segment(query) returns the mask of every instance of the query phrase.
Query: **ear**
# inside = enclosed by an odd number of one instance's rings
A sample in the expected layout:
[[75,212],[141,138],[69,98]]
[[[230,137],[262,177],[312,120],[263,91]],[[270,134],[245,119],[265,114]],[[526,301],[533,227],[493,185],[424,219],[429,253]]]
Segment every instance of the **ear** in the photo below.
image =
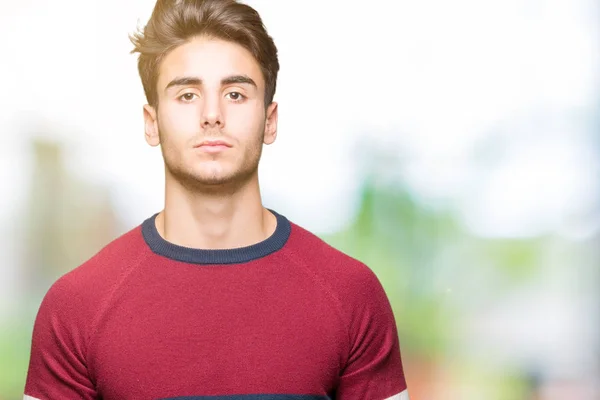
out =
[[154,147],[160,144],[159,132],[156,109],[149,105],[144,105],[143,109],[144,111],[145,133],[145,137],[146,141],[149,145]]
[[272,102],[268,107],[266,113],[266,120],[264,132],[264,138],[263,142],[268,145],[273,143],[277,136],[278,111],[278,105],[276,102]]

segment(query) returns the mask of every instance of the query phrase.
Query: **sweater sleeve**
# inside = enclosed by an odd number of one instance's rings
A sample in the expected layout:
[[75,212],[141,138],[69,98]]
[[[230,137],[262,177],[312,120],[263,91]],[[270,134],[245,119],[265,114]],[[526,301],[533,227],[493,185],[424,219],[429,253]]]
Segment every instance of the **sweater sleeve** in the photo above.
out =
[[34,324],[29,365],[25,388],[25,399],[47,400],[56,399],[97,399],[97,394],[88,370],[85,357],[87,340],[86,334],[87,330],[80,322],[86,320],[82,314],[85,304],[82,294],[70,277],[66,275],[59,279],[46,294],[41,304]]
[[336,396],[336,400],[408,400],[407,387],[405,380],[401,359],[398,335],[394,315],[385,291],[374,273],[365,267],[360,275],[360,279],[353,279],[351,294],[345,301],[349,324],[350,352],[345,366],[341,374]]

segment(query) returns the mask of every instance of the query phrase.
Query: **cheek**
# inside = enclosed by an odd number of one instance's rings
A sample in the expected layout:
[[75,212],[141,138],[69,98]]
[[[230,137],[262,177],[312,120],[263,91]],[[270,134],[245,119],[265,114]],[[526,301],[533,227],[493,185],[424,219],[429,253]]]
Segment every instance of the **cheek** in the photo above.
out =
[[248,108],[233,110],[228,113],[228,117],[226,121],[226,128],[225,130],[233,134],[246,141],[249,141],[258,136],[262,137],[262,135],[264,128],[264,111],[261,109],[257,109],[248,107]]
[[159,127],[162,133],[170,139],[176,140],[181,139],[185,139],[193,136],[197,133],[199,124],[198,121],[198,113],[195,107],[175,105],[168,104],[163,109],[159,109]]

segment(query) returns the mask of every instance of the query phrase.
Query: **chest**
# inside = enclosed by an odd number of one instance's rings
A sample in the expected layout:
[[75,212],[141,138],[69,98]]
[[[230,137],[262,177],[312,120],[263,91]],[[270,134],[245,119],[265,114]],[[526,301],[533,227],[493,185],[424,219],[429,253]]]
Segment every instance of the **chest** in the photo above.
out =
[[114,298],[97,325],[93,351],[93,368],[98,387],[104,399],[140,399],[237,394],[266,394],[289,393],[325,396],[334,390],[343,360],[345,332],[331,298],[317,284],[252,278],[215,280],[201,277],[184,281],[179,279],[153,280],[121,292]]

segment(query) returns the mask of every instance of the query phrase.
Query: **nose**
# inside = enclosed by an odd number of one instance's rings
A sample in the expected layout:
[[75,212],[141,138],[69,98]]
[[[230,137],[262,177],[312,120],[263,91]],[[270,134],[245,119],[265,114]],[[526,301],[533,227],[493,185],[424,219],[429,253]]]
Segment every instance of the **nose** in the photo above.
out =
[[223,125],[223,119],[220,101],[219,96],[206,96],[204,101],[201,119],[201,124],[203,128],[222,127]]

